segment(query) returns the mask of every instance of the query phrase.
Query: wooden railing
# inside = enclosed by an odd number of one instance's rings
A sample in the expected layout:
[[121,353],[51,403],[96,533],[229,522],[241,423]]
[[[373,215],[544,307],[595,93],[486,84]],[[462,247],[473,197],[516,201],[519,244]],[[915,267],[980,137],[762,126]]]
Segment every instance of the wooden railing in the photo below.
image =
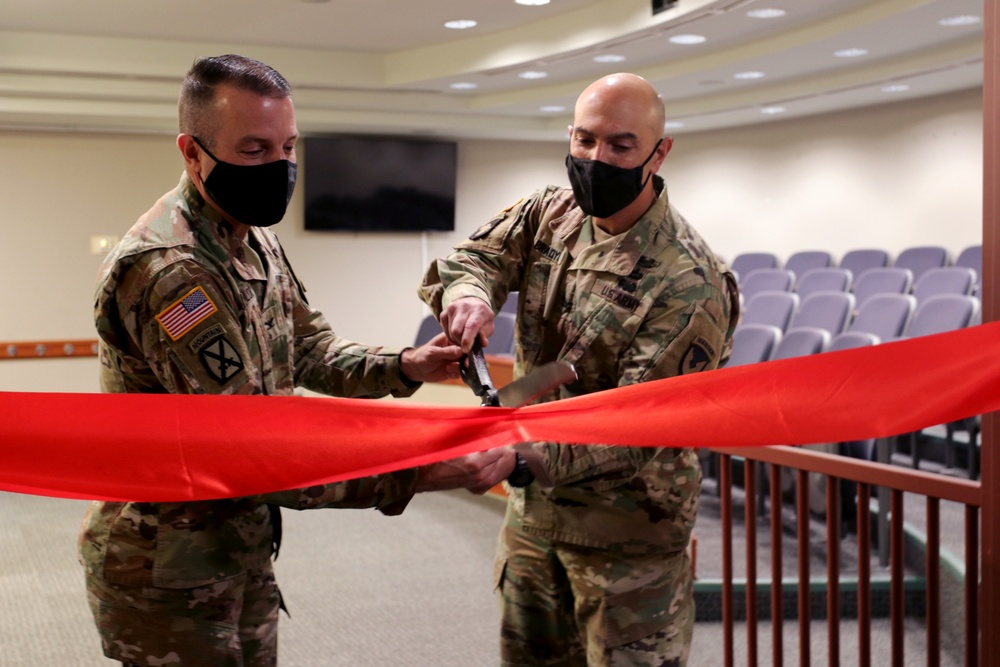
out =
[[82,357],[90,357],[97,356],[98,344],[96,339],[75,339],[67,340],[24,341],[20,342],[0,342],[0,360],[19,360],[49,358]]
[[[949,500],[965,505],[965,604],[965,665],[980,666],[979,637],[979,512],[982,505],[981,483],[921,471],[787,446],[718,450],[722,527],[724,666],[734,666],[735,625],[734,620],[732,459],[737,456],[745,461],[744,472],[746,544],[746,645],[748,653],[745,665],[758,666],[756,533],[758,473],[756,463],[769,463],[770,475],[771,578],[772,666],[784,665],[783,629],[785,622],[782,595],[782,468],[796,471],[795,516],[798,553],[798,590],[799,656],[796,665],[822,664],[810,660],[809,472],[826,475],[827,583],[827,664],[871,666],[871,513],[870,502],[873,488],[887,489],[890,496],[888,512],[882,504],[879,508],[889,521],[891,660],[892,667],[904,665],[904,626],[903,493],[915,494],[926,497],[927,525],[926,560],[926,632],[927,666],[941,665],[940,500]],[[858,656],[840,656],[840,522],[838,518],[840,479],[857,482],[858,590]]]

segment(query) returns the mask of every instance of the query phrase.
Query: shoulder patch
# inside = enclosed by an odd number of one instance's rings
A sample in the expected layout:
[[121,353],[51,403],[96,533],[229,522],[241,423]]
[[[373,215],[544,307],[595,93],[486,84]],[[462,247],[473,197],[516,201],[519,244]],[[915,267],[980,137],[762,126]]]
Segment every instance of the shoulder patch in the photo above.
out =
[[703,371],[707,368],[714,358],[715,354],[712,346],[699,335],[691,345],[681,360],[678,370],[678,374],[681,375]]
[[487,236],[504,220],[506,216],[512,209],[521,204],[524,200],[521,198],[515,202],[500,211],[488,222],[475,231],[469,238],[471,240],[479,240]]
[[176,341],[190,331],[198,324],[216,312],[217,308],[200,285],[190,291],[155,317],[171,339]]
[[226,383],[244,369],[244,363],[236,349],[225,336],[221,335],[211,340],[198,350],[199,357],[208,374],[220,384]]

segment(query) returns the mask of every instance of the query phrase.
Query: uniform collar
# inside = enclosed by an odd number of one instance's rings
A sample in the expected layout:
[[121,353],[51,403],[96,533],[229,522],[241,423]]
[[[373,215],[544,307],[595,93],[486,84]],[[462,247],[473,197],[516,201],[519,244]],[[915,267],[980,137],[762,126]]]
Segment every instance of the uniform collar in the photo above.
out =
[[212,242],[211,247],[221,249],[225,256],[219,257],[233,266],[241,277],[246,280],[266,280],[266,270],[261,259],[251,244],[253,239],[257,248],[264,247],[255,236],[259,230],[252,228],[245,239],[241,238],[234,233],[230,223],[223,218],[220,212],[205,200],[186,172],[181,177],[180,188],[182,196],[199,223],[197,233],[207,234]]
[[675,236],[675,228],[673,218],[669,211],[669,200],[664,181],[660,176],[654,175],[654,187],[658,195],[651,206],[629,230],[599,243],[594,242],[593,219],[585,214],[577,207],[572,208],[559,224],[555,234],[566,246],[572,258],[569,268],[601,271],[623,276],[631,274],[642,256],[650,254],[649,249],[651,245],[660,243]]

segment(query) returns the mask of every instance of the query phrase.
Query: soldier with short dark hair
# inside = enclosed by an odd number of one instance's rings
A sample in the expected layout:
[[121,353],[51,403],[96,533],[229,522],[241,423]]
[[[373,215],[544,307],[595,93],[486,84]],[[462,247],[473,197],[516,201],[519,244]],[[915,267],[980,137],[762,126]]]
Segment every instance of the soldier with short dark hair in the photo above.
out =
[[[289,395],[298,386],[341,397],[408,396],[423,382],[457,377],[461,348],[447,343],[443,334],[424,347],[400,349],[362,345],[337,336],[321,313],[310,307],[275,235],[267,227],[281,221],[295,184],[297,129],[289,84],[278,72],[263,63],[235,54],[197,60],[185,79],[179,101],[180,133],[176,141],[186,164],[180,183],[140,218],[106,259],[99,274],[95,313],[100,349],[102,390],[106,392]],[[482,494],[510,472],[509,455],[499,449],[429,466],[331,484],[248,497],[194,502],[94,502],[80,534],[80,557],[85,568],[88,596],[106,655],[128,665],[159,666],[258,667],[277,664],[277,623],[281,597],[270,562],[281,536],[278,508],[373,507],[387,515],[400,514],[415,492],[471,486]]]
[[[512,291],[518,291],[516,377],[555,359],[573,363],[579,379],[540,399],[550,401],[715,368],[727,360],[739,309],[735,277],[669,202],[663,180],[656,174],[673,143],[664,135],[664,106],[654,87],[637,75],[615,74],[591,84],[577,100],[566,165],[572,189],[550,186],[508,207],[427,271],[420,292],[452,339],[468,351],[477,338],[487,344],[495,314]],[[501,665],[557,665],[682,667],[688,658],[694,620],[691,562],[686,551],[696,514],[701,475],[695,451],[670,447],[670,412],[664,407],[662,448],[530,443],[516,446],[516,469],[508,481],[508,508],[496,559],[495,583],[502,603]]]

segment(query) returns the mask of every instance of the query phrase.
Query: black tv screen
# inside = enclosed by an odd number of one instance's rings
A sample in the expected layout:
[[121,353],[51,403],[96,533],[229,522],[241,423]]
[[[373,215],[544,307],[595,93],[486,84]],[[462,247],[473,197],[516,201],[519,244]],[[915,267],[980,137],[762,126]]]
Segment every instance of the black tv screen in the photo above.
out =
[[345,136],[341,137],[308,137],[304,139],[302,165],[305,202],[305,230],[315,230],[369,232],[454,231],[457,158],[456,142],[402,138]]

